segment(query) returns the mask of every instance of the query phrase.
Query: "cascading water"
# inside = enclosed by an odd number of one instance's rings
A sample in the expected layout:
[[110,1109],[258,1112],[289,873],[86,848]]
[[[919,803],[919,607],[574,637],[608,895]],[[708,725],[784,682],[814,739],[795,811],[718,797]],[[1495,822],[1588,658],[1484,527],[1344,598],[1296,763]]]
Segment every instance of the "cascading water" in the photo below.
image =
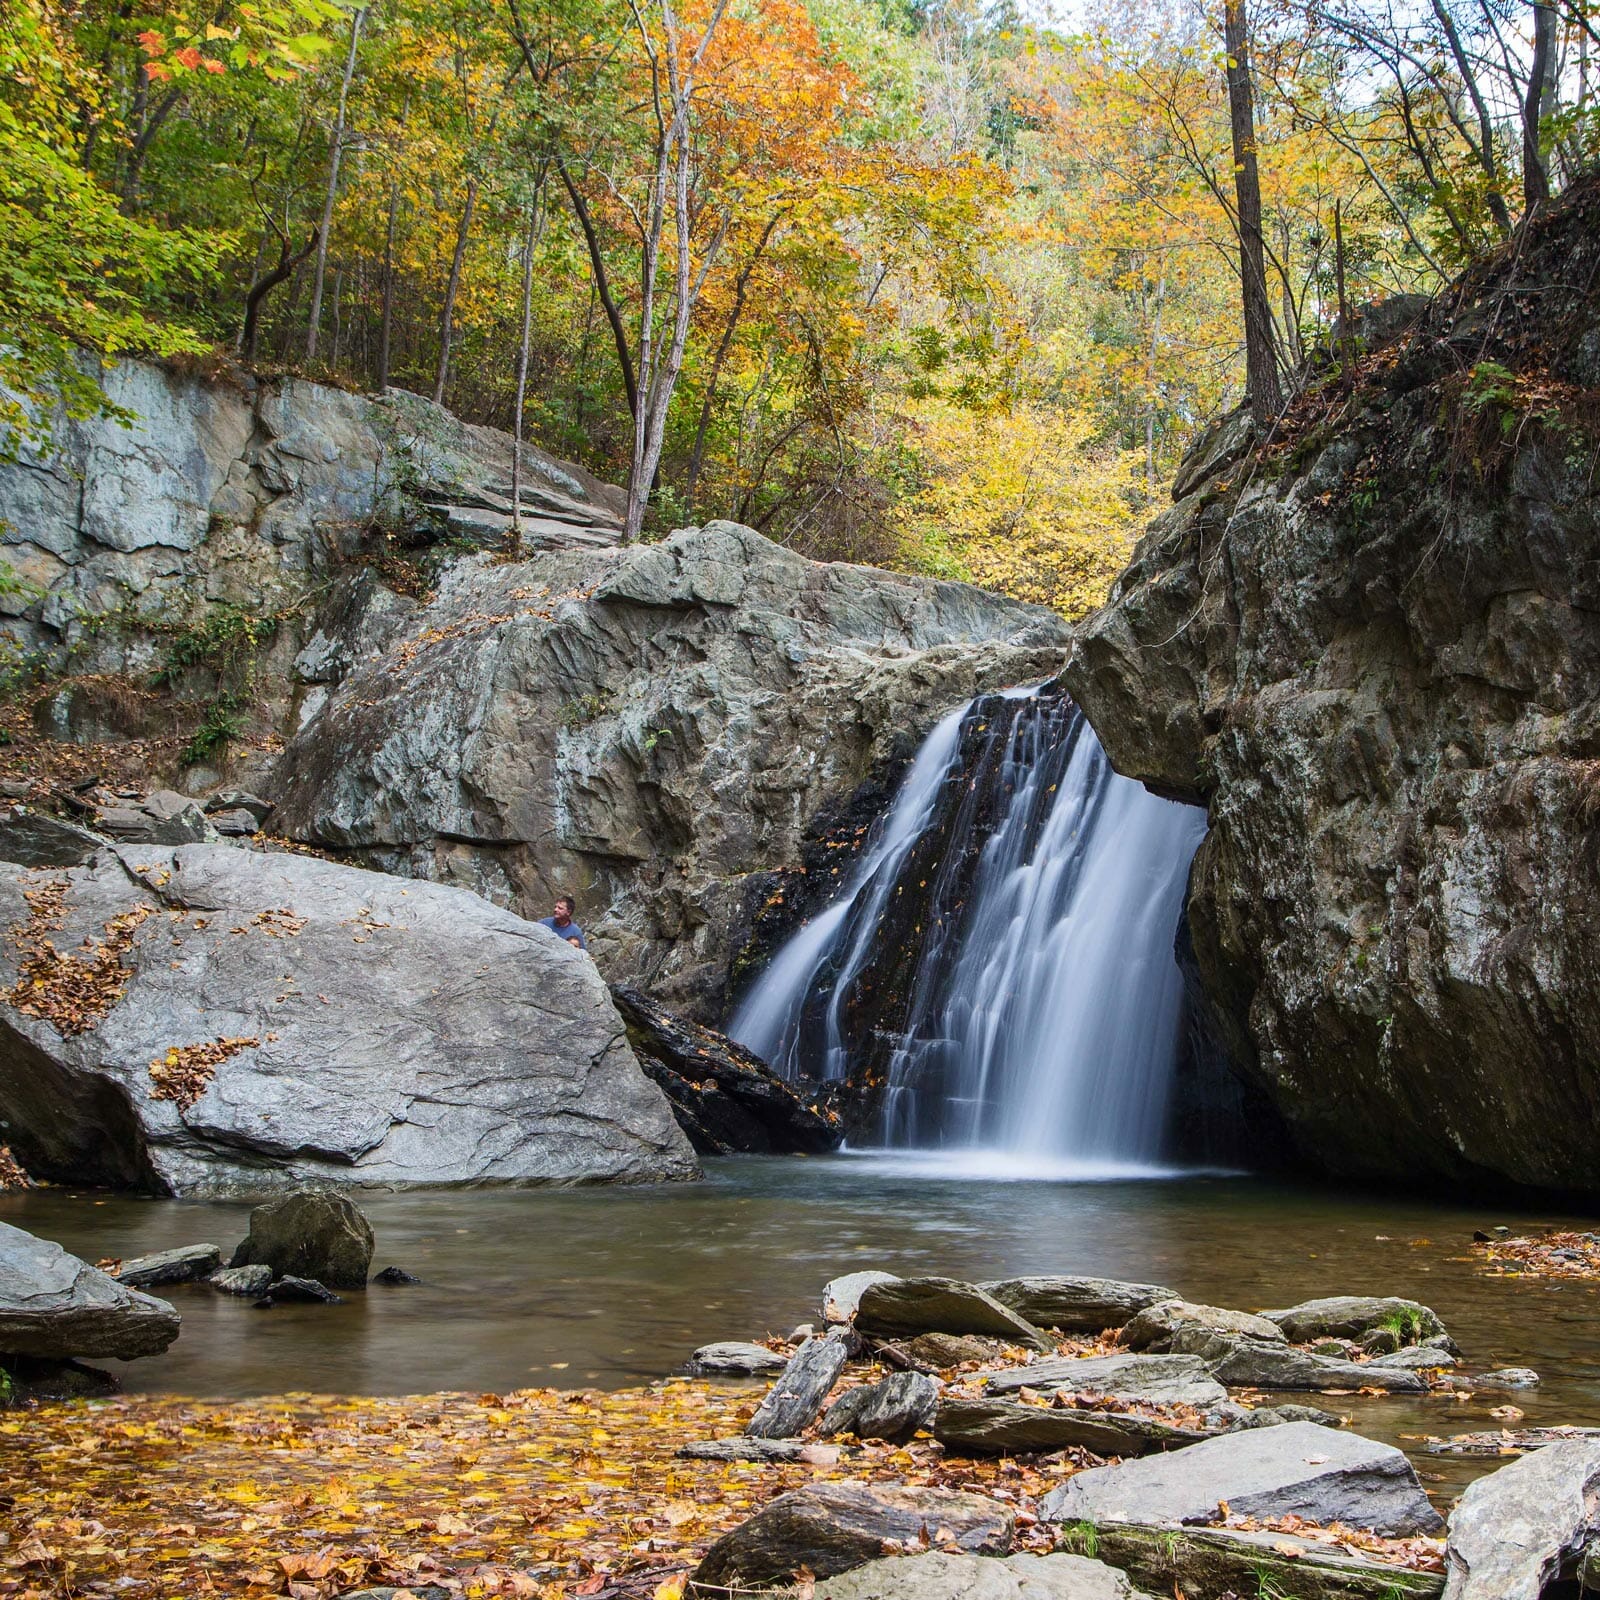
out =
[[1047,688],[981,698],[943,720],[929,736],[838,897],[787,941],[739,1008],[729,1032],[789,1077],[866,1082],[882,1088],[882,1143],[896,1149],[956,1152],[972,1168],[1111,1177],[1160,1168],[1183,1009],[1182,982],[1173,949],[1188,867],[1206,825],[1203,811],[1159,798],[1113,772],[1092,730],[1068,698]]

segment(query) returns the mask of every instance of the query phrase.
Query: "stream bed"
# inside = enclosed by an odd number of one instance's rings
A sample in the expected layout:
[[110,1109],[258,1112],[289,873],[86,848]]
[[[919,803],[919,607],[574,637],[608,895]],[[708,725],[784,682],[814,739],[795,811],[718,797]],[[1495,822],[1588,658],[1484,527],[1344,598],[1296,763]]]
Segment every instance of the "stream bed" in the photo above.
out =
[[[1591,1227],[1592,1216],[1477,1211],[1405,1197],[1360,1197],[1242,1177],[1203,1176],[1106,1182],[1007,1181],[955,1175],[933,1157],[847,1156],[808,1159],[742,1158],[709,1162],[704,1184],[635,1189],[409,1191],[358,1195],[378,1237],[373,1269],[396,1263],[423,1278],[422,1285],[349,1294],[341,1306],[281,1306],[265,1311],[197,1284],[162,1290],[184,1316],[183,1335],[165,1356],[117,1366],[128,1391],[226,1399],[292,1391],[383,1394],[629,1385],[672,1373],[701,1342],[785,1332],[814,1317],[818,1293],[829,1276],[866,1267],[977,1279],[1048,1273],[1089,1274],[1163,1283],[1198,1301],[1256,1310],[1341,1291],[1402,1294],[1431,1304],[1466,1351],[1468,1371],[1523,1364],[1543,1374],[1541,1388],[1513,1393],[1318,1401],[1354,1415],[1361,1430],[1416,1451],[1419,1438],[1499,1426],[1490,1410],[1511,1403],[1527,1414],[1513,1425],[1600,1424],[1600,1310],[1596,1285],[1484,1275],[1469,1252],[1473,1228]],[[245,1231],[249,1202],[166,1201],[54,1189],[0,1195],[0,1218],[58,1242],[91,1262],[208,1240],[230,1250]],[[1483,1468],[1432,1459],[1429,1469],[1451,1478]]]

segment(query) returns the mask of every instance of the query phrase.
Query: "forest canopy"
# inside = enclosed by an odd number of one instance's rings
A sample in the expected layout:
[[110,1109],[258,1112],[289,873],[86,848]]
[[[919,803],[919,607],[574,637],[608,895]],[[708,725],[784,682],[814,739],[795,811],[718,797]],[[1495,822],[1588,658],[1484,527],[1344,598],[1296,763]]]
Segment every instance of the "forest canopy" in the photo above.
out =
[[[1246,27],[1243,9],[1181,0],[1097,4],[1054,26],[1004,0],[256,0],[10,0],[0,31],[0,425],[10,451],[38,445],[58,394],[76,416],[103,404],[86,351],[236,359],[358,388],[409,387],[631,486],[630,532],[730,516],[805,551],[967,578],[1077,614],[1099,601],[1194,431],[1244,390],[1238,210],[1224,26]],[[1595,159],[1595,0],[1259,0],[1247,23],[1270,352],[1285,381],[1346,304],[1439,287]]]

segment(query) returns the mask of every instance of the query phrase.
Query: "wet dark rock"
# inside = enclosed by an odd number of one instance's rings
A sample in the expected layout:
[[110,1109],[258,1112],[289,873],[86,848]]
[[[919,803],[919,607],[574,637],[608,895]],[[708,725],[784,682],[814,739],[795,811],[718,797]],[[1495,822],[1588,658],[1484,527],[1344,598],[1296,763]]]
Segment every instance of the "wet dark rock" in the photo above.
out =
[[1125,1573],[1101,1562],[1067,1554],[1021,1555],[999,1558],[928,1551],[918,1555],[896,1556],[874,1561],[818,1585],[814,1600],[1145,1600]]
[[366,1284],[374,1243],[372,1228],[357,1206],[345,1195],[325,1190],[300,1190],[258,1206],[251,1212],[249,1233],[233,1254],[231,1266],[266,1265],[277,1279],[309,1279],[338,1288],[360,1288]]
[[1082,1472],[1048,1495],[1040,1505],[1041,1516],[1050,1521],[1112,1521],[1159,1525],[1201,1523],[1218,1518],[1222,1500],[1234,1515],[1270,1520],[1294,1514],[1321,1525],[1336,1522],[1394,1537],[1436,1533],[1443,1525],[1405,1456],[1394,1447],[1308,1422],[1226,1434],[1172,1455],[1157,1455]]
[[190,1282],[209,1277],[221,1267],[221,1253],[220,1248],[210,1243],[158,1252],[123,1262],[116,1275],[119,1282],[129,1288],[145,1289],[171,1284]]
[[1445,1600],[1538,1600],[1552,1580],[1573,1575],[1586,1546],[1600,1536],[1600,1441],[1585,1439],[1554,1443],[1473,1481],[1450,1514],[1446,1556]]
[[1308,1301],[1287,1310],[1263,1313],[1264,1317],[1278,1326],[1291,1343],[1307,1343],[1327,1337],[1357,1341],[1376,1329],[1392,1329],[1403,1343],[1418,1343],[1445,1333],[1444,1325],[1431,1309],[1415,1301],[1397,1297],[1359,1296],[1333,1296]]
[[1173,1448],[1198,1442],[1208,1434],[1121,1413],[1037,1406],[1001,1399],[946,1399],[940,1401],[933,1422],[934,1437],[951,1451],[967,1454],[1002,1454],[1057,1451],[1078,1447],[1102,1456],[1135,1457],[1157,1449]]
[[698,1348],[688,1362],[687,1369],[692,1375],[754,1377],[780,1370],[787,1366],[789,1358],[759,1344],[737,1341],[722,1341],[708,1344]]
[[723,1034],[678,1016],[637,989],[624,985],[611,985],[611,995],[627,1027],[629,1042],[645,1073],[663,1089],[691,1145],[701,1154],[752,1153],[822,1153],[836,1149],[842,1138],[840,1127],[748,1050]]
[[0,1385],[0,1407],[100,1398],[120,1392],[121,1385],[113,1374],[75,1360],[55,1360],[24,1356],[0,1355],[0,1372],[7,1382]]
[[241,1296],[264,1296],[270,1289],[273,1275],[271,1267],[264,1265],[220,1268],[206,1280],[220,1292]]
[[84,1357],[136,1358],[161,1353],[179,1335],[180,1317],[169,1303],[125,1286],[52,1243],[0,1222],[0,1359],[14,1355],[60,1360]]
[[0,813],[0,859],[28,868],[66,867],[83,865],[108,843],[104,837],[79,826],[26,806],[17,806]]
[[1351,1556],[1316,1541],[1279,1532],[1141,1526],[1102,1520],[1085,1529],[1064,1528],[1059,1536],[1066,1549],[1093,1547],[1101,1559],[1160,1596],[1179,1594],[1201,1600],[1228,1595],[1292,1595],[1297,1600],[1439,1600],[1443,1577]]
[[1015,1519],[1010,1508],[977,1495],[933,1489],[843,1483],[816,1484],[778,1497],[756,1515],[715,1542],[692,1575],[696,1584],[736,1588],[768,1589],[791,1583],[804,1571],[821,1580],[877,1560],[895,1547],[918,1549],[935,1537],[957,1550],[975,1554],[1006,1554],[1012,1543]]
[[1427,1389],[1426,1381],[1417,1372],[1321,1356],[1280,1343],[1229,1336],[1198,1328],[1179,1330],[1173,1337],[1173,1348],[1202,1359],[1219,1382],[1229,1386],[1287,1390],[1355,1389],[1375,1386],[1392,1392],[1419,1393]]
[[851,1353],[846,1340],[830,1338],[808,1338],[793,1355],[748,1424],[745,1432],[755,1438],[791,1438],[799,1434],[820,1414]]
[[1205,1360],[1189,1354],[1121,1354],[1099,1357],[1051,1358],[982,1375],[986,1394],[1006,1396],[1024,1388],[1045,1392],[1058,1391],[1102,1396],[1123,1401],[1192,1406],[1204,1410],[1226,1403],[1228,1394]]
[[1134,1315],[1159,1302],[1181,1299],[1174,1290],[1162,1286],[1088,1277],[1058,1276],[1035,1276],[985,1282],[980,1287],[1033,1325],[1068,1332],[1097,1332],[1125,1325]]
[[933,1379],[917,1371],[898,1372],[881,1381],[849,1390],[828,1408],[818,1424],[819,1435],[830,1438],[847,1432],[862,1440],[879,1439],[895,1443],[905,1442],[932,1422],[941,1387]]
[[272,1301],[288,1303],[341,1304],[343,1298],[315,1279],[293,1275],[284,1275],[276,1279],[271,1286],[270,1294]]
[[1118,1341],[1128,1349],[1158,1353],[1171,1350],[1174,1336],[1181,1329],[1201,1328],[1208,1331],[1282,1342],[1286,1337],[1275,1324],[1260,1316],[1177,1300],[1169,1300],[1156,1303],[1143,1309],[1123,1329]]
[[974,1284],[944,1278],[929,1277],[868,1284],[861,1293],[854,1325],[864,1334],[890,1338],[934,1332],[954,1334],[993,1335],[1040,1350],[1053,1350],[1053,1342],[1031,1323]]
[[391,1265],[382,1269],[371,1278],[372,1283],[384,1286],[408,1286],[419,1285],[423,1282],[421,1278],[396,1265]]

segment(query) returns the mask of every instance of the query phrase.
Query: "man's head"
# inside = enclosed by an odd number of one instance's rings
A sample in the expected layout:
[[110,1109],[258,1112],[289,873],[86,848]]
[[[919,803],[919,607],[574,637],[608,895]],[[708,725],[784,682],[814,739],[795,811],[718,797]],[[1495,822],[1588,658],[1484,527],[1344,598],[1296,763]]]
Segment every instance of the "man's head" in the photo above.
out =
[[563,894],[556,899],[554,907],[554,917],[559,922],[571,921],[575,915],[575,900],[571,894]]

